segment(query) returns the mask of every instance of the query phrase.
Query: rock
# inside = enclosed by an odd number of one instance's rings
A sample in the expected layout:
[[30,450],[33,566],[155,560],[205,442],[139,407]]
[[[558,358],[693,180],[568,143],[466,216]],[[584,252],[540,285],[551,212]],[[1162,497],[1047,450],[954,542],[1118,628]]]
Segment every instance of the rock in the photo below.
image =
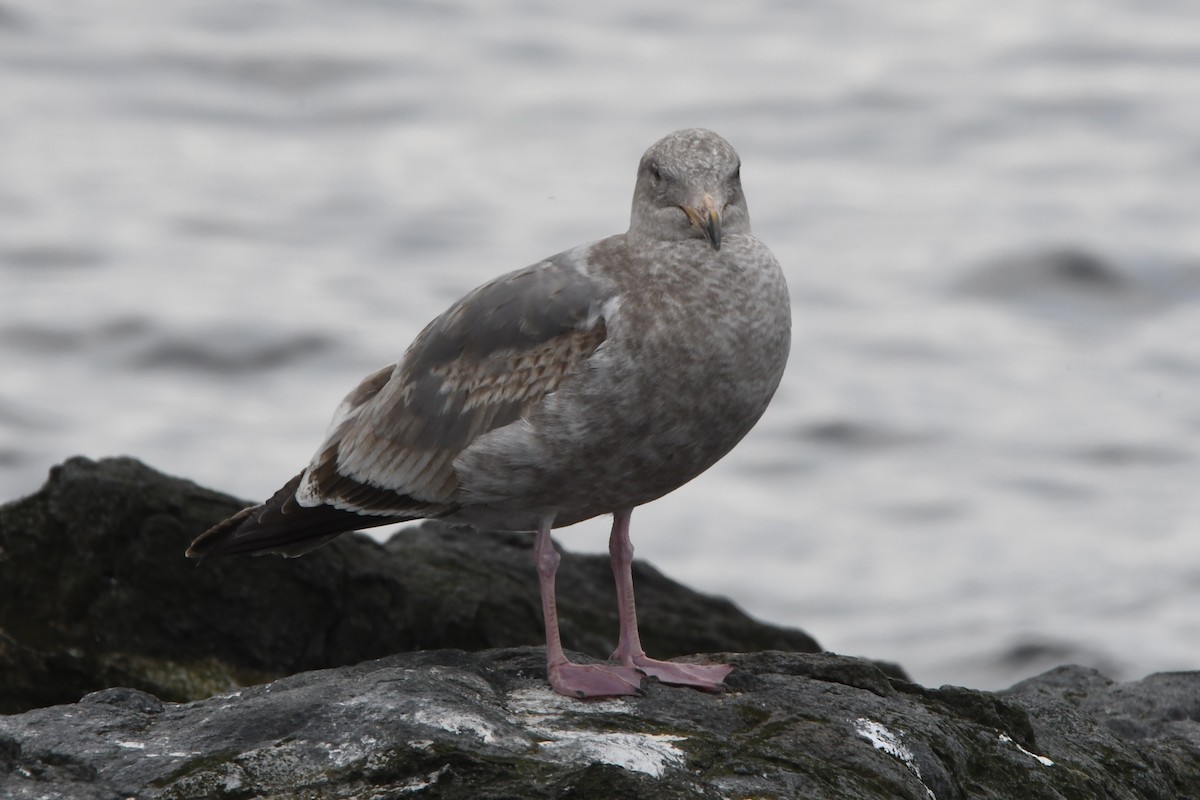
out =
[[[76,457],[53,469],[43,489],[0,510],[0,713],[75,701],[88,692],[114,686],[134,687],[170,700],[188,700],[302,671],[349,664],[402,651],[439,648],[473,649],[541,644],[543,633],[530,535],[469,533],[430,523],[398,533],[384,546],[363,535],[346,535],[300,559],[275,557],[217,559],[198,565],[182,556],[191,538],[248,503],[157,472],[128,457],[94,461]],[[651,652],[666,657],[704,651],[776,649],[815,652],[820,647],[804,633],[754,621],[725,599],[703,596],[676,583],[642,562],[634,565],[644,642]],[[564,554],[559,574],[562,632],[565,646],[599,656],[614,650],[617,630],[616,607],[607,557]]]
[[554,695],[546,685],[540,647],[468,652],[452,650],[405,653],[353,666],[306,673],[187,704],[166,703],[133,689],[111,689],[89,695],[78,703],[0,718],[0,795],[9,798],[239,798],[250,797],[373,798],[419,796],[446,798],[728,798],[777,797],[935,800],[1061,798],[1164,800],[1197,797],[1200,781],[1200,673],[1152,676],[1136,683],[1116,684],[1087,669],[1066,666],[999,694],[955,688],[927,689],[887,677],[868,661],[823,654],[780,653],[720,654],[739,666],[729,678],[732,691],[721,696],[650,684],[645,697],[581,702]]
[[[649,684],[644,697],[583,702],[554,695],[545,683],[544,651],[540,646],[542,633],[528,536],[471,534],[429,524],[399,533],[385,545],[350,535],[302,559],[228,559],[197,567],[181,555],[193,535],[242,505],[240,501],[156,472],[131,459],[72,460],[55,469],[41,492],[0,509],[0,698],[8,710],[81,700],[0,717],[0,798],[377,798],[419,795],[447,798],[747,798],[1093,798],[1155,800],[1200,797],[1200,673],[1162,674],[1122,685],[1080,667],[1061,667],[999,693],[916,686],[893,666],[828,654],[780,651],[817,648],[805,634],[755,623],[726,601],[697,595],[639,563],[639,598],[648,646],[666,655],[705,650],[737,665],[722,695]],[[568,644],[597,656],[609,652],[616,627],[609,568],[604,557],[565,555],[560,573]],[[712,625],[696,631],[695,618],[712,617]]]

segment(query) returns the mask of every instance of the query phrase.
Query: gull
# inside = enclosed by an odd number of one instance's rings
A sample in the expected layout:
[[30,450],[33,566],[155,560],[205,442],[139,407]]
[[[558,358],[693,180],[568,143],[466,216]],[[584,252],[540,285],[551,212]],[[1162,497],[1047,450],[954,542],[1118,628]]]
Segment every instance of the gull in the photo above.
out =
[[[648,657],[640,643],[634,597],[630,520],[633,509],[673,491],[708,469],[746,436],[768,406],[784,371],[790,345],[790,300],[781,267],[769,249],[752,234],[737,154],[725,139],[705,129],[672,132],[647,149],[638,166],[629,231],[568,250],[490,281],[463,297],[422,331],[399,361],[370,375],[343,400],[311,462],[266,502],[245,509],[197,537],[186,553],[191,558],[267,551],[300,556],[344,532],[425,517],[480,530],[535,531],[534,556],[544,616],[549,683],[558,694],[581,698],[640,694],[642,679],[721,692],[732,665],[667,662]],[[609,544],[621,628],[608,664],[570,662],[561,646],[554,579],[560,559],[550,531],[605,514],[614,516]]]

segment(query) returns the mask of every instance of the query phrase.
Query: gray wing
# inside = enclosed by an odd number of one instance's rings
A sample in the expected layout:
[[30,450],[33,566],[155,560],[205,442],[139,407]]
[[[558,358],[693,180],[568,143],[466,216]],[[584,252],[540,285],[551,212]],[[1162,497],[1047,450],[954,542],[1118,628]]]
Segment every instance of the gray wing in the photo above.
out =
[[574,267],[572,254],[565,254],[501,277],[475,290],[424,329],[398,364],[368,377],[341,405],[328,436],[304,474],[296,495],[301,506],[325,505],[370,516],[434,516],[455,511],[459,480],[452,467],[455,457],[480,435],[517,421],[580,368],[607,336],[604,309],[616,292]]
[[247,508],[197,537],[187,552],[190,557],[268,552],[298,555],[312,550],[342,532],[418,518],[448,514],[457,508],[458,480],[452,465],[456,456],[478,436],[518,420],[580,369],[608,335],[603,311],[616,292],[574,268],[579,255],[573,251],[497,279],[477,289],[427,326],[399,363],[372,374],[345,398],[320,449],[308,467],[263,504]]

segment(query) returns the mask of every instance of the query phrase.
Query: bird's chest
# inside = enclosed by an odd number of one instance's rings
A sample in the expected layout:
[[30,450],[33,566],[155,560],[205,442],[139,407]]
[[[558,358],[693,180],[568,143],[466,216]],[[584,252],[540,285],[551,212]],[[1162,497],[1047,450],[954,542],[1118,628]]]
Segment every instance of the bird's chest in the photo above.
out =
[[617,417],[639,430],[624,432],[649,448],[705,449],[724,452],[745,433],[766,407],[785,363],[789,336],[785,305],[765,305],[744,285],[734,281],[694,278],[663,292],[645,296],[621,309],[621,319],[609,328],[613,356],[606,365]]
[[723,379],[748,378],[776,370],[786,358],[786,341],[791,339],[786,289],[755,270],[725,267],[693,270],[673,275],[620,309],[620,316],[609,324],[615,347],[656,365],[656,369],[642,372],[643,379],[661,387],[680,380],[693,390]]

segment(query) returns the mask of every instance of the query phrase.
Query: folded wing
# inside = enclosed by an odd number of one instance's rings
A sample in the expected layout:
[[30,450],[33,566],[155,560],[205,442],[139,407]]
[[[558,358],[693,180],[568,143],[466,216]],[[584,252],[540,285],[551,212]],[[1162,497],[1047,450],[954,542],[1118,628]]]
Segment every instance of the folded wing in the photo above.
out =
[[196,538],[187,554],[193,557],[267,551],[299,556],[342,532],[418,518],[443,516],[458,510],[458,485],[452,462],[478,436],[522,419],[537,403],[580,370],[606,337],[605,309],[611,309],[612,289],[593,281],[562,256],[501,277],[472,292],[425,328],[399,362],[367,377],[340,405],[326,438],[309,466],[264,503],[246,509]]

